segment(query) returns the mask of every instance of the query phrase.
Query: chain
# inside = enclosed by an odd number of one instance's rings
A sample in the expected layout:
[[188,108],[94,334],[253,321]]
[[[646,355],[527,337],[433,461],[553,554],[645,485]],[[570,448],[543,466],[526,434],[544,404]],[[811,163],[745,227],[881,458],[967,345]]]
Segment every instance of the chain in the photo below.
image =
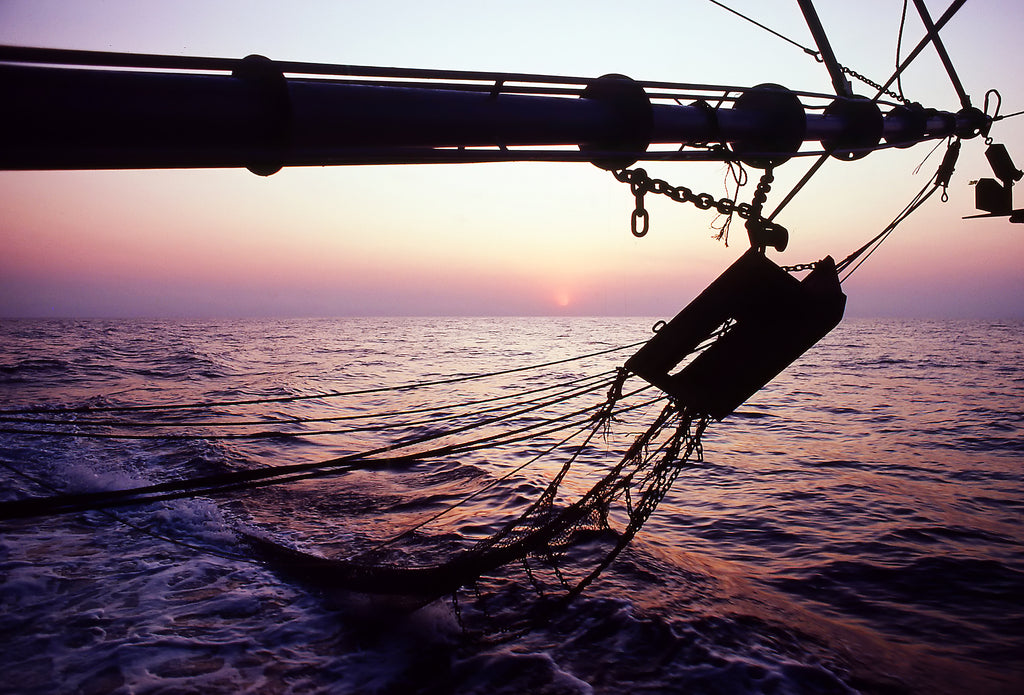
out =
[[737,203],[733,200],[725,197],[718,199],[708,193],[694,193],[690,188],[683,186],[673,186],[661,179],[651,179],[643,168],[633,170],[627,169],[611,172],[619,182],[629,184],[636,203],[631,219],[631,232],[635,237],[644,237],[649,229],[649,214],[644,205],[644,197],[647,193],[662,194],[677,202],[684,203],[691,203],[701,210],[715,209],[719,213],[725,215],[736,214],[748,221],[752,220],[762,229],[784,235],[788,234],[785,228],[762,217],[760,213],[760,208],[772,180],[770,172],[766,172],[758,186],[753,205],[746,203]]
[[752,246],[763,246],[763,237],[774,225],[762,217],[763,206],[771,189],[771,185],[774,181],[772,169],[768,168],[759,180],[752,198],[750,209],[751,213],[746,219],[745,226],[748,232]]
[[780,266],[781,270],[792,273],[793,272],[799,272],[807,270],[814,270],[817,266],[817,262],[810,262],[787,266]]
[[528,579],[535,591],[541,598],[544,598],[545,594],[543,586],[537,580],[529,564],[527,555],[523,555],[522,562]]
[[840,66],[843,73],[848,75],[868,85],[877,90],[881,93],[898,101],[909,106],[912,102],[902,95],[891,90],[885,89],[879,84],[865,76],[845,66]]
[[548,560],[552,567],[556,576],[563,588],[568,589],[572,588],[570,584],[563,574],[556,558],[550,546],[546,548]]
[[463,619],[461,607],[458,600],[458,593],[459,589],[456,589],[451,595],[451,599],[454,613],[460,629],[463,633],[467,633],[467,629]]

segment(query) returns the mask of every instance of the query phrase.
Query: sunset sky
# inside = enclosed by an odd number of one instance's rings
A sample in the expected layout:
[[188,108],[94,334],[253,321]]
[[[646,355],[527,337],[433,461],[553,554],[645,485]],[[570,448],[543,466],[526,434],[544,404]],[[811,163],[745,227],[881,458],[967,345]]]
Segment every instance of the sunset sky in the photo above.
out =
[[[637,240],[628,231],[633,196],[608,173],[584,163],[505,164],[292,168],[263,179],[244,170],[47,172],[0,172],[0,317],[180,317],[400,315],[672,315],[744,250],[746,236],[738,223],[729,248],[712,239],[712,214],[650,196],[651,232]],[[515,2],[372,0],[285,3],[217,0],[67,2],[63,0],[0,0],[0,44],[232,57],[258,53],[276,59],[404,67],[529,72],[587,76],[616,72],[638,79],[748,85],[774,81],[795,89],[832,92],[827,71],[802,51],[704,0],[643,2],[520,0]],[[981,138],[966,142],[945,204],[935,195],[845,284],[851,316],[1024,318],[1024,224],[960,218],[975,213],[973,180],[991,175]],[[831,161],[777,220],[790,229],[790,248],[772,257],[784,264],[844,256],[882,229],[922,186],[940,163],[941,149],[915,171],[935,145],[930,142],[910,149],[879,152],[854,163]],[[980,108],[987,89],[1000,89],[1003,114],[1024,110],[1024,2],[970,0],[942,34],[966,89]],[[893,71],[901,0],[816,3],[840,62],[881,82]],[[960,106],[934,50],[928,48],[903,78],[904,92],[926,106],[954,111]],[[732,0],[726,3],[806,45],[814,45],[794,0]],[[646,164],[650,174],[720,197],[726,194],[723,164]],[[991,135],[1024,167],[1024,115],[996,123]],[[799,160],[781,167],[767,208],[772,209],[811,161]],[[910,4],[903,54],[921,38],[924,29]],[[933,19],[940,16],[949,2],[929,1]],[[1016,208],[1024,207],[1024,181],[1015,195]],[[873,97],[874,90],[855,83],[855,91]],[[740,193],[748,200],[754,183]]]

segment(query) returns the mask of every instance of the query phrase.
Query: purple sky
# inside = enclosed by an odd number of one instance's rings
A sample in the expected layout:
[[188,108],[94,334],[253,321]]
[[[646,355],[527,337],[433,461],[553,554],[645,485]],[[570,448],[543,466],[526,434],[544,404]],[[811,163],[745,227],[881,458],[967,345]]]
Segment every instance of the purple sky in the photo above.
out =
[[[626,314],[660,316],[672,314],[743,251],[746,236],[738,224],[729,248],[711,239],[713,215],[663,200],[649,201],[653,227],[645,239],[633,239],[628,228],[633,196],[608,174],[586,164],[493,164],[289,169],[264,179],[242,171],[0,172],[0,316],[138,316]],[[70,3],[45,0],[7,0],[0,5],[0,43],[237,57],[256,52],[278,59],[381,65],[598,75],[614,71],[642,79],[750,85],[770,81],[801,89],[831,92],[827,71],[799,50],[704,1],[621,3],[324,2],[287,4],[266,2]],[[962,221],[975,210],[972,180],[991,175],[981,139],[966,142],[945,204],[936,196],[901,228],[846,285],[851,316],[1024,318],[1024,227],[1001,220]],[[791,247],[775,260],[788,264],[847,254],[883,228],[923,185],[942,159],[940,149],[915,173],[934,145],[926,144],[906,150],[880,152],[856,163],[830,162],[778,219],[791,230]],[[1001,89],[1004,114],[1024,109],[1019,38],[1024,30],[1024,3],[968,3],[943,35],[968,91],[980,107],[986,89]],[[840,62],[881,80],[892,71],[901,3],[875,1],[818,4]],[[927,106],[956,111],[960,104],[931,49],[906,73],[904,91]],[[733,6],[805,44],[813,43],[793,1],[735,1]],[[726,194],[722,165],[651,164],[651,174],[719,197]],[[997,123],[991,135],[1024,165],[1024,116]],[[780,167],[770,206],[804,173],[807,161]],[[908,46],[923,35],[919,18],[907,21]]]

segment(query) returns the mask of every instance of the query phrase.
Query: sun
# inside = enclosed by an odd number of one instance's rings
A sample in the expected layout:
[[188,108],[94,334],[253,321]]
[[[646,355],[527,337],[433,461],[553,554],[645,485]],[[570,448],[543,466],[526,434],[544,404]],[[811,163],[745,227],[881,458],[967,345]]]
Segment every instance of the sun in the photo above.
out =
[[561,308],[567,307],[571,302],[571,297],[568,291],[557,291],[554,296],[554,300],[556,305]]

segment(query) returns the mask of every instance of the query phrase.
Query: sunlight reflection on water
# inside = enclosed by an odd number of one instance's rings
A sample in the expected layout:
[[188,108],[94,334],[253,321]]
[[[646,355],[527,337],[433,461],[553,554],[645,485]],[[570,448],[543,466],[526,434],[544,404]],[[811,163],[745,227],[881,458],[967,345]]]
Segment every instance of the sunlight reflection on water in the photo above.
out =
[[[590,630],[622,630],[618,639],[649,650],[674,649],[697,633],[713,641],[708,658],[790,660],[863,675],[881,663],[911,691],[985,689],[1023,672],[1024,596],[1024,324],[848,321],[705,437],[705,462],[686,470],[632,546],[574,609],[578,623],[540,631],[518,645],[590,669],[630,668]],[[0,327],[0,398],[6,406],[208,402],[359,390],[518,367],[635,342],[651,335],[648,319],[373,319],[196,322],[9,322]],[[333,617],[260,568],[235,566],[248,588],[201,554],[174,569],[183,551],[87,515],[18,526],[3,538],[3,597],[21,608],[1,621],[13,655],[37,651],[46,626],[93,609],[107,636],[82,637],[76,648],[53,647],[50,664],[29,668],[45,687],[47,668],[82,671],[90,661],[111,665],[119,648],[132,643],[123,625],[137,618],[150,636],[178,632],[185,650],[199,648],[189,639],[244,640],[243,630],[270,636],[275,619],[304,625],[266,650],[257,667],[224,653],[210,657],[264,673],[282,648],[332,674],[356,652],[320,631]],[[349,397],[175,411],[171,419],[253,420],[243,431],[283,430],[300,435],[262,439],[104,441],[1,435],[3,460],[62,485],[117,487],[197,474],[321,460],[381,445],[391,433],[351,428],[390,420],[417,420],[416,433],[431,431],[460,404],[547,386],[619,366],[630,351],[487,380]],[[541,453],[559,437],[551,434],[511,446],[436,458],[409,466],[254,490],[232,498],[178,502],[153,517],[147,509],[125,510],[121,517],[211,545],[231,545],[231,525],[239,519],[326,555],[344,557],[429,517]],[[538,495],[569,454],[557,451],[421,531],[445,551],[486,536]],[[654,415],[650,412],[624,416],[608,439],[595,438],[565,489],[581,494]],[[108,604],[95,591],[97,576],[116,576],[123,587]],[[681,668],[645,683],[656,689],[697,677]],[[564,414],[570,402],[519,416],[523,424]],[[39,492],[5,476],[5,497]],[[483,402],[447,427],[486,416]],[[161,676],[170,683],[177,668],[157,658]],[[139,673],[151,656],[141,657],[118,677]],[[627,602],[628,621],[606,602]],[[144,410],[130,416],[139,423],[154,416]],[[598,404],[605,395],[600,388],[586,398]],[[158,616],[175,613],[174,630]],[[56,604],[32,596],[62,596]]]

